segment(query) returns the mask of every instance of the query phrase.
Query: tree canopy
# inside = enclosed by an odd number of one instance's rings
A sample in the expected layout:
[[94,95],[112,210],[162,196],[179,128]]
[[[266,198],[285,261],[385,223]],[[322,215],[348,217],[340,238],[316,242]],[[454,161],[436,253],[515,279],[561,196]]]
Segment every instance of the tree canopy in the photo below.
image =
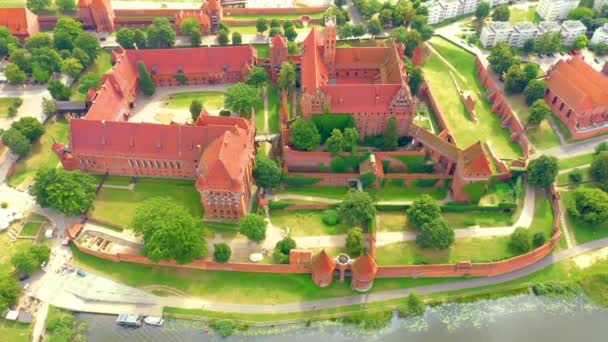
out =
[[345,151],[347,147],[347,143],[342,132],[338,128],[334,128],[331,133],[331,135],[326,141],[326,150],[332,153],[332,155],[337,155]]
[[259,242],[265,239],[266,235],[267,224],[263,216],[255,214],[247,214],[241,218],[239,222],[239,232],[251,240],[257,242]]
[[538,125],[552,113],[550,108],[543,99],[538,99],[531,105],[530,110],[530,116],[528,117],[527,124],[530,125]]
[[365,241],[362,229],[358,227],[354,227],[349,230],[346,237],[346,250],[349,254],[349,255],[354,257],[360,255],[364,252],[365,248]]
[[267,73],[265,69],[259,66],[256,66],[252,68],[245,81],[245,83],[252,86],[257,88],[265,84],[268,78]]
[[286,237],[278,241],[276,245],[273,253],[273,257],[276,262],[282,264],[288,264],[290,261],[290,251],[296,247],[296,242],[291,237],[287,236]]
[[528,179],[529,183],[538,187],[547,188],[553,184],[558,173],[557,159],[554,157],[544,156],[544,155],[540,157],[529,162],[527,169],[528,175]]
[[2,140],[4,144],[10,149],[10,151],[20,157],[26,156],[30,151],[30,142],[27,137],[22,134],[18,130],[14,128],[10,128],[2,134]]
[[525,227],[518,227],[510,236],[509,244],[509,248],[518,254],[522,254],[527,252],[531,250],[532,246],[530,237],[529,232]]
[[495,21],[505,21],[503,22],[509,21],[510,15],[510,10],[508,6],[509,5],[503,4],[495,7],[493,14],[492,12],[492,19]]
[[608,194],[600,189],[594,188],[586,188],[580,187],[573,191],[570,200],[567,204],[568,212],[573,216],[587,223],[596,227],[600,226],[608,221]]
[[43,125],[36,118],[32,117],[23,117],[18,120],[13,122],[11,125],[11,127],[17,130],[31,142],[32,142],[38,139],[45,133],[45,129]]
[[545,80],[531,80],[527,85],[525,89],[524,88],[524,93],[526,98],[526,102],[529,106],[536,101],[544,98],[547,88],[547,84]]
[[606,188],[608,188],[608,151],[600,151],[595,157],[591,164],[590,171],[592,178],[603,185]]
[[141,60],[137,62],[138,67],[139,79],[140,86],[144,95],[148,96],[152,96],[155,92],[155,87],[154,82],[145,64]]
[[239,113],[242,117],[249,118],[256,107],[259,106],[261,101],[259,93],[257,89],[245,83],[237,83],[227,88],[224,100],[224,106],[233,112]]
[[147,45],[152,48],[166,48],[171,47],[175,45],[175,41],[176,35],[174,30],[170,22],[166,18],[160,17],[156,17],[153,21],[147,28]]
[[433,221],[441,217],[441,210],[439,206],[435,200],[428,195],[422,195],[418,200],[414,201],[408,210],[407,209],[408,220],[418,227],[422,227],[426,223]]
[[3,312],[12,304],[16,302],[22,290],[22,289],[18,282],[16,277],[8,274],[0,275],[0,311]]
[[256,30],[259,34],[263,34],[266,30],[268,30],[267,20],[264,18],[258,18],[256,21]]
[[190,105],[189,107],[189,111],[191,115],[193,123],[194,122],[196,122],[203,108],[202,102],[197,99],[193,99],[195,100],[192,100]]
[[375,217],[376,210],[374,202],[369,193],[357,190],[358,189],[350,189],[344,197],[339,206],[340,217],[349,225],[367,227],[368,223]]
[[292,88],[295,87],[296,81],[296,76],[297,78],[295,67],[293,63],[289,62],[283,62],[280,69],[279,74],[278,83],[280,88],[284,90],[291,91]]
[[504,42],[500,42],[493,47],[492,46],[488,60],[493,70],[500,75],[507,71],[510,67],[516,64],[519,64],[519,58],[515,57],[510,47]]
[[144,245],[141,252],[155,262],[174,259],[180,264],[185,264],[207,253],[207,246],[203,235],[200,221],[194,218],[186,208],[169,198],[155,197],[143,202],[137,207],[131,224],[136,234],[143,237]]
[[437,218],[433,220],[425,223],[419,227],[419,232],[416,238],[416,244],[423,248],[428,248],[445,249],[449,247],[454,243],[455,235],[453,230],[442,218]]
[[214,260],[217,262],[222,263],[226,262],[230,259],[231,255],[231,249],[229,245],[225,243],[216,243],[218,244],[214,244]]
[[290,138],[290,142],[296,149],[306,151],[311,151],[315,149],[319,145],[321,140],[321,136],[316,126],[313,121],[308,119],[298,118],[291,126]]
[[47,88],[53,99],[61,101],[68,101],[71,95],[71,89],[62,83],[60,80],[55,79],[48,82]]
[[91,207],[95,197],[95,179],[90,175],[77,171],[67,171],[63,169],[40,169],[36,174],[32,188],[30,190],[31,195],[35,197],[38,204],[42,207],[50,207],[70,216],[77,215],[87,210]]
[[477,19],[484,19],[490,14],[491,6],[489,2],[485,2],[483,1],[478,4],[476,9],[475,11],[475,15]]
[[266,189],[271,189],[276,187],[280,184],[282,173],[282,171],[278,164],[273,160],[266,157],[257,157],[253,173],[257,185]]
[[390,117],[387,121],[385,129],[383,133],[383,149],[386,151],[391,151],[396,150],[398,146],[399,134],[397,125],[397,121],[395,117]]

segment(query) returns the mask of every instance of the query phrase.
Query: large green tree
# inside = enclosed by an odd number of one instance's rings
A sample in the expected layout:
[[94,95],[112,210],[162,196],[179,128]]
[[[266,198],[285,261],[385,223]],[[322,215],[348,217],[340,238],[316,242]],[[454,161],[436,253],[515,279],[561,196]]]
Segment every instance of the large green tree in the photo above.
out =
[[68,101],[71,95],[71,89],[65,85],[59,80],[55,79],[48,82],[47,88],[53,99],[61,101]]
[[568,212],[573,216],[593,226],[598,227],[608,222],[608,193],[596,188],[582,188],[582,187],[573,191],[570,199],[567,205]]
[[126,49],[130,49],[134,48],[135,40],[135,36],[134,31],[130,28],[124,27],[116,31],[116,42],[122,47]]
[[91,207],[95,197],[95,187],[96,183],[93,177],[79,171],[67,171],[63,169],[40,169],[36,174],[33,185],[29,192],[35,197],[37,203],[42,207],[50,207],[59,211],[67,215],[77,215],[83,213]]
[[168,198],[156,197],[145,201],[137,207],[131,224],[136,234],[143,237],[144,246],[141,252],[155,262],[174,259],[180,264],[188,263],[207,253],[207,246],[203,235],[200,221],[192,216],[187,209]]
[[58,8],[63,11],[74,11],[76,8],[76,4],[75,0],[55,0],[55,3]]
[[92,72],[86,74],[79,79],[79,85],[78,90],[81,94],[85,94],[91,89],[98,89],[101,81],[101,77],[99,74]]
[[243,83],[236,83],[227,89],[224,100],[224,107],[236,113],[238,113],[243,117],[250,118],[253,111],[260,105],[261,101],[258,90],[250,85]]
[[231,39],[232,45],[238,45],[242,44],[242,36],[240,32],[234,31],[231,35]]
[[522,254],[527,252],[531,250],[532,246],[530,237],[529,232],[525,227],[519,227],[510,235],[509,244],[509,248],[518,254]]
[[287,236],[281,240],[279,240],[275,246],[275,249],[273,253],[273,257],[276,262],[282,264],[288,264],[290,261],[290,251],[296,247],[296,242],[291,237]]
[[287,91],[291,91],[292,88],[295,87],[296,81],[296,70],[294,64],[290,62],[283,62],[280,69],[278,83],[280,88]]
[[69,75],[72,79],[77,79],[80,74],[84,68],[84,67],[77,58],[68,58],[64,60],[63,59],[61,69],[65,74]]
[[6,67],[5,66],[5,71],[4,73],[9,83],[13,85],[20,85],[24,83],[27,78],[27,77],[26,73],[22,70],[21,70],[19,66],[13,63],[8,63]]
[[494,71],[499,74],[502,74],[508,70],[512,66],[519,63],[518,57],[515,57],[510,47],[504,42],[500,42],[493,47],[492,48],[490,54],[488,57],[488,61]]
[[143,93],[147,96],[152,96],[155,92],[155,87],[154,82],[143,61],[138,61],[139,83]]
[[271,189],[276,187],[280,184],[282,173],[280,166],[273,160],[263,156],[256,158],[256,163],[253,172],[253,176],[255,179],[257,185],[266,189]]
[[264,18],[258,18],[256,22],[256,30],[259,34],[263,34],[266,30],[268,30],[267,20]]
[[5,131],[2,135],[2,140],[5,146],[7,146],[10,150],[13,153],[20,157],[26,156],[30,151],[30,142],[27,137],[23,136],[18,130],[12,128]]
[[148,26],[147,31],[147,45],[152,48],[166,48],[174,46],[175,44],[176,35],[172,25],[166,18],[160,17],[156,17],[150,26]]
[[349,230],[346,237],[346,245],[345,243],[346,250],[349,254],[351,256],[355,257],[362,254],[365,248],[365,241],[362,229],[358,227],[354,227]]
[[526,102],[529,106],[536,101],[544,98],[547,88],[547,83],[543,80],[531,80],[528,84],[524,90],[524,93],[526,98]]
[[438,218],[426,223],[419,227],[419,232],[416,238],[416,244],[423,248],[428,248],[445,249],[449,247],[454,243],[455,235],[453,230],[443,219]]
[[214,260],[217,262],[222,263],[226,262],[230,259],[231,255],[231,249],[229,245],[225,243],[216,243],[218,244],[214,244]]
[[23,117],[18,120],[13,122],[11,125],[11,127],[17,130],[31,142],[32,142],[38,139],[45,133],[45,129],[43,125],[36,118],[32,117]]
[[21,286],[19,284],[16,277],[8,274],[0,275],[0,311],[3,312],[12,304],[16,302],[22,290]]
[[490,3],[482,1],[478,4],[476,9],[475,12],[475,16],[477,19],[482,20],[486,18],[490,13],[491,7]]
[[201,38],[202,38],[199,21],[194,18],[189,18],[182,21],[180,25],[180,30],[182,33],[190,38],[191,44],[193,46],[199,46],[201,43]]
[[538,187],[544,188],[548,188],[554,182],[558,172],[557,158],[553,157],[545,156],[544,155],[540,157],[529,162],[527,169],[528,175],[528,179],[529,183]]
[[29,275],[38,269],[40,265],[31,253],[26,249],[19,249],[11,258],[11,263],[17,272],[24,274]]
[[90,61],[94,61],[101,52],[102,50],[99,40],[94,36],[85,32],[81,32],[77,37],[74,42],[74,46],[83,50],[87,54],[90,59]]
[[373,199],[371,197],[368,192],[361,191],[354,189],[350,189],[344,197],[339,206],[340,217],[348,224],[365,227],[372,221],[375,216],[376,210]]
[[241,218],[239,222],[239,232],[251,240],[257,242],[259,242],[265,239],[266,235],[267,224],[263,216],[255,214],[247,214]]
[[254,87],[260,87],[260,86],[265,84],[268,78],[267,73],[265,69],[259,66],[256,66],[252,68],[250,72],[247,76],[245,83]]
[[524,73],[521,68],[519,64],[513,64],[507,71],[505,77],[505,90],[510,93],[518,93],[522,92],[525,88],[528,82]]
[[608,151],[600,151],[595,157],[591,165],[590,172],[593,179],[599,182],[605,186],[605,189],[608,189]]
[[410,207],[407,211],[408,221],[412,223],[417,227],[421,227],[425,224],[440,218],[441,216],[441,210],[439,206],[435,200],[428,195],[422,195],[418,200],[414,201]]
[[319,146],[321,140],[321,136],[316,126],[312,120],[308,119],[299,118],[291,125],[290,136],[290,142],[297,150],[311,151],[315,149]]
[[527,124],[530,125],[538,125],[544,120],[552,113],[550,108],[543,99],[537,99],[530,107],[530,116],[528,117]]
[[192,119],[193,122],[196,122],[203,108],[202,102],[197,99],[195,99],[191,101],[189,108],[189,109]]
[[338,128],[334,128],[331,133],[331,136],[327,139],[325,144],[327,151],[332,153],[332,155],[337,155],[343,152],[347,149],[348,145],[346,141],[342,132]]
[[500,5],[495,8],[493,13],[492,14],[492,19],[495,21],[502,21],[504,22],[509,21],[510,15],[510,10],[508,6],[509,5],[504,4]]
[[0,56],[5,56],[9,55],[11,48],[17,48],[20,44],[20,40],[16,36],[12,35],[9,29],[5,26],[0,26]]
[[51,6],[51,0],[27,0],[26,3],[27,8],[35,12],[41,11],[46,9]]

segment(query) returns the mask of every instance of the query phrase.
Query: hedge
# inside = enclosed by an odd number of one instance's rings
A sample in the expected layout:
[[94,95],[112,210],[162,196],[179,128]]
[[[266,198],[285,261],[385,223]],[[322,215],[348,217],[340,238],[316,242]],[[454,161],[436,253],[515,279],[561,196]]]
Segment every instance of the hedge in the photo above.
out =
[[415,155],[413,156],[394,156],[394,158],[400,161],[407,166],[409,173],[434,173],[434,166],[430,163],[426,163],[426,156],[422,155]]
[[420,187],[432,187],[436,185],[439,180],[437,179],[417,179],[416,181],[415,179],[414,185]]
[[331,136],[332,129],[336,128],[342,131],[346,128],[352,127],[356,127],[355,120],[351,114],[340,114],[326,113],[324,114],[317,114],[311,116],[313,122],[316,126],[320,133],[322,138],[322,144]]
[[479,203],[480,200],[482,196],[486,193],[487,187],[487,182],[485,181],[477,181],[464,185],[463,189],[464,191],[468,196],[469,197],[469,201],[473,203]]
[[371,152],[367,152],[362,154],[354,154],[338,156],[334,157],[330,162],[330,168],[332,172],[337,173],[342,173],[346,172],[351,168],[354,172],[358,172],[359,166],[365,159],[369,158]]
[[321,181],[323,179],[319,178],[306,177],[300,174],[297,174],[291,177],[287,176],[283,177],[283,183],[284,183],[289,186],[296,187],[301,187],[315,184]]
[[511,210],[518,206],[513,203],[502,203],[497,206],[485,206],[469,204],[451,202],[446,205],[441,206],[441,212],[465,212],[469,211],[492,212],[499,212]]
[[282,200],[276,201],[270,200],[268,204],[270,210],[278,210],[283,209],[290,206],[294,204],[294,203],[287,201],[280,201]]

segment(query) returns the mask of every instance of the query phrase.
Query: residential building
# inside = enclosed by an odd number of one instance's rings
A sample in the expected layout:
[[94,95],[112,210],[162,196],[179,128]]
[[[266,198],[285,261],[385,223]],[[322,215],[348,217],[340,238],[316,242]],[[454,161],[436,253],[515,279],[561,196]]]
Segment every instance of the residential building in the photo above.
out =
[[601,42],[608,44],[608,23],[606,24],[605,24],[601,27],[597,29],[596,30],[593,35],[591,41],[592,44],[597,44]]
[[561,36],[561,40],[563,45],[567,47],[571,47],[574,43],[577,37],[586,33],[587,29],[585,25],[581,21],[577,20],[567,20],[562,23]]
[[500,42],[505,42],[509,43],[512,34],[514,30],[510,23],[506,22],[493,22],[483,28],[480,36],[480,40],[481,44],[485,47],[491,47],[495,45]]
[[508,0],[432,0],[422,3],[422,5],[427,7],[428,11],[428,24],[435,24],[448,19],[454,18],[458,16],[474,13],[478,5],[481,1],[485,1],[490,3],[492,7],[510,2]]
[[594,9],[598,10],[598,11],[602,9],[603,7],[608,5],[608,0],[594,0],[593,7],[594,5]]
[[552,110],[568,127],[574,139],[582,139],[608,132],[608,77],[601,72],[597,71],[579,55],[569,60],[560,60],[548,70],[546,78],[548,89],[545,99]]
[[490,3],[490,4],[492,7],[497,6],[503,4],[507,4],[511,1],[509,0],[482,0],[482,1]]
[[531,39],[535,39],[539,34],[539,30],[537,26],[530,22],[519,22],[514,26],[513,31],[509,39],[509,46],[516,47],[520,48],[524,46],[525,42]]
[[555,21],[543,21],[539,23],[538,30],[539,28],[538,36],[542,36],[542,35],[558,33],[561,31],[561,27],[559,23]]
[[232,47],[171,49],[119,50],[113,54],[115,65],[102,79],[100,90],[92,96],[92,106],[83,118],[69,120],[69,145],[54,144],[53,149],[66,170],[79,170],[91,173],[193,179],[201,197],[206,219],[237,220],[247,212],[252,194],[252,173],[255,156],[254,138],[255,130],[253,123],[248,118],[211,116],[203,109],[193,125],[127,122],[139,87],[138,61],[144,63],[157,86],[179,85],[176,75],[184,75],[187,84],[216,84],[243,81],[256,60],[256,50],[249,46]]
[[40,29],[37,15],[26,8],[0,8],[0,26],[6,26],[13,35],[23,40],[24,39],[39,32]]
[[351,113],[362,136],[381,134],[389,117],[396,117],[401,134],[406,134],[412,123],[416,110],[417,99],[411,94],[403,62],[404,46],[393,41],[385,47],[345,48],[336,47],[336,28],[335,17],[331,16],[326,19],[324,31],[313,28],[303,43],[303,54],[301,60],[301,83],[302,89],[301,104],[302,116],[307,117],[318,114],[331,113]]
[[537,8],[537,12],[543,19],[548,21],[561,20],[565,19],[570,11],[578,6],[581,0],[541,0]]

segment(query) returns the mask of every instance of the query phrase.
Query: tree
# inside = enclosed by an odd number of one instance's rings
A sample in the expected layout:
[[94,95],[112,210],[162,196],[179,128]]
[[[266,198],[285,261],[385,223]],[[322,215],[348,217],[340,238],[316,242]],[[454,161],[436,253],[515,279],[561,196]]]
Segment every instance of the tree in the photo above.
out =
[[424,81],[424,75],[421,68],[410,63],[406,63],[407,72],[409,79],[408,84],[410,88],[412,94],[417,94]]
[[31,61],[32,57],[30,53],[26,50],[21,48],[15,48],[10,53],[10,62],[7,66],[11,64],[18,65],[19,69],[25,72],[29,72],[31,69]]
[[40,48],[35,50],[32,54],[31,64],[33,69],[38,68],[44,71],[49,73],[58,72],[61,70],[62,59],[58,52],[50,48]]
[[596,156],[591,164],[590,171],[592,178],[598,182],[608,186],[608,151],[603,151]]
[[72,57],[75,58],[80,61],[81,64],[86,67],[90,65],[91,61],[90,57],[87,55],[85,51],[79,48],[74,48],[72,52]]
[[55,114],[57,110],[55,102],[51,99],[43,96],[42,101],[42,111],[44,115],[45,119]]
[[531,105],[530,110],[530,115],[527,122],[528,125],[538,125],[546,118],[552,113],[550,108],[543,99],[538,99]]
[[256,162],[255,166],[253,170],[253,176],[256,181],[257,186],[267,189],[271,189],[276,187],[280,184],[282,173],[280,166],[273,160],[263,156],[256,158]]
[[383,133],[383,149],[386,151],[391,151],[395,150],[398,146],[399,132],[398,133],[397,121],[395,117],[390,117],[387,122],[385,129]]
[[523,71],[526,83],[527,84],[531,81],[537,79],[540,71],[540,67],[537,63],[531,62],[527,62],[529,63],[525,63],[523,67]]
[[547,84],[545,80],[531,80],[528,84],[524,90],[524,92],[526,99],[526,103],[529,105],[533,104],[535,101],[543,99],[545,95],[547,88]]
[[77,38],[79,34],[83,32],[82,23],[69,16],[63,16],[58,19],[54,29],[54,33],[53,40],[58,33],[63,33],[67,34],[72,42]]
[[603,56],[608,54],[608,44],[607,44],[603,42],[599,42],[599,43],[590,46],[590,49],[596,53],[596,55]]
[[365,172],[367,173],[360,174],[359,178],[362,188],[367,189],[373,185],[375,185],[374,184],[376,180],[376,175],[372,172]]
[[12,35],[9,29],[5,26],[0,26],[0,56],[5,56],[9,55],[11,48],[18,47],[20,44],[20,40],[16,36]]
[[531,38],[525,41],[523,46],[522,49],[525,53],[530,53],[536,50],[536,40],[533,38]]
[[362,228],[354,227],[349,230],[346,237],[346,249],[347,253],[352,256],[356,256],[360,255],[364,252],[365,246],[365,242]]
[[281,27],[281,24],[279,20],[275,18],[273,18],[270,22],[270,27],[272,28]]
[[155,262],[174,259],[180,264],[188,263],[207,252],[207,245],[201,233],[201,223],[193,217],[187,209],[169,198],[155,197],[142,202],[136,209],[131,225],[136,234],[143,237],[143,244],[142,253]]
[[384,27],[388,27],[392,26],[393,10],[388,8],[384,8],[380,13],[378,17],[382,26]]
[[165,18],[161,17],[158,17],[153,20],[152,24],[148,26],[147,31],[147,45],[152,48],[166,48],[171,47],[175,45],[175,41],[176,35],[171,23]]
[[139,74],[140,86],[144,95],[148,96],[152,96],[155,92],[155,87],[154,82],[143,61],[138,61],[138,70]]
[[135,40],[135,34],[133,30],[129,28],[125,27],[119,29],[116,33],[116,40],[118,44],[122,47],[126,49],[130,49],[134,48]]
[[229,41],[229,39],[228,32],[224,31],[225,30],[220,30],[218,33],[217,37],[217,41],[219,45],[224,46],[228,45]]
[[525,88],[527,84],[526,76],[518,64],[513,64],[507,71],[505,77],[505,90],[510,93],[517,93],[522,92]]
[[0,311],[4,312],[10,305],[16,302],[22,289],[17,280],[14,276],[8,274],[0,276]]
[[292,26],[287,29],[284,30],[284,34],[288,41],[290,42],[294,42],[298,35],[298,34],[294,27]]
[[537,38],[536,43],[536,52],[543,54],[547,54],[559,50],[561,46],[561,36],[559,32],[552,34],[544,34]]
[[90,175],[77,171],[67,171],[63,169],[41,169],[37,171],[34,181],[34,184],[30,190],[30,194],[36,198],[36,202],[42,207],[50,207],[70,216],[78,215],[87,210],[91,207],[95,197],[95,179]]
[[580,20],[585,17],[595,17],[595,14],[592,8],[590,8],[581,6],[571,10],[568,14],[567,17],[568,20]]
[[366,26],[363,24],[354,24],[352,27],[352,33],[353,37],[359,38],[366,34]]
[[546,238],[543,232],[536,232],[533,236],[533,245],[536,249],[537,248],[541,246],[546,242]]
[[232,45],[238,45],[242,44],[242,36],[239,32],[235,31],[233,33],[232,31],[231,42],[232,40]]
[[367,31],[373,38],[381,33],[382,33],[382,25],[379,19],[377,18],[373,18],[367,22]]
[[32,77],[38,82],[43,83],[47,83],[49,80],[51,76],[50,71],[44,69],[37,64],[33,66],[32,71]]
[[26,7],[31,10],[35,12],[41,11],[47,9],[51,4],[51,0],[27,0],[26,3]]
[[50,248],[45,245],[31,245],[28,249],[28,251],[38,263],[39,264],[45,263],[48,262],[50,255]]
[[334,0],[334,4],[338,7],[342,7],[346,4],[346,0]]
[[236,83],[228,88],[225,95],[224,104],[225,107],[233,112],[240,113],[241,117],[250,118],[253,110],[259,105],[261,100],[257,89],[245,83]]
[[231,250],[230,246],[225,243],[216,243],[218,244],[214,244],[214,260],[219,263],[223,263],[228,261],[230,259],[231,255]]
[[62,72],[66,73],[69,76],[73,79],[76,79],[80,74],[84,68],[83,66],[78,59],[74,58],[69,58],[62,61]]
[[586,188],[580,187],[573,191],[570,199],[567,204],[567,208],[570,215],[587,223],[595,227],[599,227],[608,222],[608,193],[596,188]]
[[361,226],[366,228],[368,223],[375,217],[376,209],[373,201],[369,193],[354,189],[350,189],[344,197],[339,206],[340,217],[348,224],[354,226],[354,225]]
[[296,42],[288,41],[287,44],[288,55],[294,55],[301,54],[301,51],[299,46]]
[[495,21],[502,21],[504,22],[509,21],[510,15],[510,10],[508,6],[509,5],[504,4],[500,5],[495,8],[493,13],[492,14],[492,19]]
[[415,15],[412,19],[410,25],[411,28],[420,32],[420,31],[424,29],[424,27],[428,25],[428,17],[424,15]]
[[256,30],[259,34],[263,34],[268,28],[267,22],[265,18],[258,18],[256,21]]
[[294,64],[290,62],[283,62],[280,69],[278,83],[280,88],[287,91],[291,91],[292,88],[295,87],[296,81],[296,70]]
[[98,39],[94,36],[86,32],[82,32],[77,37],[74,42],[74,46],[79,48],[83,50],[89,57],[91,61],[94,61],[101,52],[101,46]]
[[486,18],[490,13],[491,7],[490,3],[482,1],[478,5],[475,11],[475,17],[480,21]]
[[282,27],[284,31],[288,31],[287,30],[294,27],[293,22],[292,24],[291,20],[285,20],[283,23]]
[[412,291],[407,298],[407,302],[404,309],[399,311],[400,316],[405,317],[416,317],[423,316],[426,310],[426,306],[424,302],[418,294]]
[[19,66],[13,63],[8,63],[5,69],[5,76],[11,85],[19,85],[23,83],[27,78],[25,72],[21,70]]
[[71,95],[71,89],[63,84],[60,80],[52,80],[48,82],[47,88],[54,100],[65,101],[69,100],[69,99]]
[[76,8],[76,4],[75,0],[55,0],[55,3],[58,8],[63,11],[74,11]]
[[11,128],[13,128],[17,130],[31,142],[32,142],[40,138],[45,132],[45,128],[36,118],[32,117],[23,117],[16,121],[11,124]]
[[321,140],[321,136],[316,126],[312,121],[308,119],[298,118],[291,126],[290,138],[290,142],[296,149],[306,151],[312,151],[319,145]]
[[608,142],[602,142],[596,146],[595,149],[595,155],[599,155],[601,153],[605,151],[608,151]]
[[254,214],[247,214],[241,218],[239,222],[239,232],[251,240],[259,243],[261,241],[265,239],[266,235],[267,224],[263,216],[258,215]]
[[327,139],[326,144],[326,150],[332,153],[332,155],[337,155],[345,151],[347,147],[347,144],[344,137],[342,133],[339,129],[334,128],[331,133],[331,136]]
[[296,242],[290,237],[288,236],[277,242],[274,253],[273,252],[273,257],[275,261],[281,264],[288,264],[290,261],[290,251],[296,247]]
[[427,195],[422,195],[418,200],[414,201],[410,207],[407,211],[408,219],[411,223],[418,227],[422,227],[425,224],[440,218],[441,216],[441,210],[439,206],[434,199]]
[[548,188],[554,182],[558,172],[557,158],[553,157],[546,156],[542,156],[529,162],[527,169],[528,175],[528,179],[529,183],[538,187],[544,188]]
[[271,27],[269,31],[269,37],[273,37],[277,35],[283,35],[282,31],[280,27]]
[[2,135],[2,140],[4,144],[10,149],[10,151],[20,157],[26,156],[29,152],[31,147],[30,145],[30,141],[17,130],[12,128],[5,131]]
[[194,123],[197,120],[203,108],[203,106],[200,100],[196,99],[194,99],[193,101],[192,99],[190,106],[189,105],[189,110],[191,114],[192,120]]
[[268,79],[267,73],[265,69],[259,66],[254,66],[249,73],[246,78],[245,83],[251,86],[258,88],[262,85],[264,85]]
[[358,131],[356,127],[349,127],[344,129],[344,139],[346,143],[346,150],[349,151],[354,152],[356,151],[356,147],[359,142],[360,136]]
[[201,36],[200,25],[199,21],[194,18],[189,18],[182,21],[180,25],[180,30],[182,33],[190,38],[192,46],[199,46],[201,43]]
[[589,43],[589,39],[588,38],[585,34],[580,34],[582,35],[577,36],[573,44],[573,49],[577,49],[578,50],[586,48]]
[[353,25],[353,24],[348,23],[346,24],[338,27],[338,34],[339,38],[343,39],[347,39],[353,36],[353,31],[352,33]]
[[79,83],[78,91],[83,94],[85,94],[91,89],[98,89],[99,86],[101,81],[101,77],[99,74],[92,72],[86,74],[80,78]]
[[507,71],[511,66],[518,63],[518,59],[514,56],[512,51],[508,45],[504,42],[500,42],[493,47],[492,47],[488,60],[493,70],[500,75]]
[[413,30],[408,30],[404,27],[398,27],[393,29],[389,35],[389,37],[400,43],[404,44],[405,48],[405,52],[407,56],[412,56],[414,50],[421,44],[423,40],[422,36],[419,31]]
[[141,48],[146,48],[148,45],[147,39],[147,35],[145,31],[141,29],[135,29],[134,32],[134,45],[138,48],[143,49]]
[[19,249],[11,258],[11,263],[17,272],[21,274],[30,275],[40,267],[40,265],[34,257],[33,253],[30,253],[28,249]]
[[425,223],[419,227],[420,231],[416,238],[416,244],[423,248],[428,248],[445,249],[449,247],[453,244],[455,237],[453,229],[441,218],[437,218],[433,220]]
[[74,40],[70,35],[69,33],[62,31],[58,31],[60,32],[55,32],[53,36],[53,40],[54,48],[58,50],[67,50],[71,51],[73,48]]
[[519,254],[525,253],[531,250],[531,243],[529,233],[527,229],[523,227],[519,227],[510,235],[509,244],[509,248],[513,251]]

